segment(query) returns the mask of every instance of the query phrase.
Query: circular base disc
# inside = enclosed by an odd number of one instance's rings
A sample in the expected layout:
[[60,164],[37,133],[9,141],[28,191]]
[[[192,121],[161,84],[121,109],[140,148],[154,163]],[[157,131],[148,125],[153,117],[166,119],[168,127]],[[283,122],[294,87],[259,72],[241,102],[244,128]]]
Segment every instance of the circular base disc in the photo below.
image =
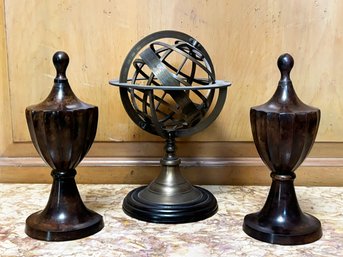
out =
[[29,215],[26,221],[25,233],[29,236],[36,239],[47,241],[65,241],[78,239],[86,237],[96,233],[101,230],[104,226],[104,224],[102,216],[92,211],[83,215],[90,217],[82,223],[74,224],[70,224],[62,223],[58,224],[56,221],[54,224],[52,220],[48,221],[42,217],[41,211]]
[[159,223],[172,224],[193,222],[205,219],[215,214],[218,208],[216,198],[207,190],[200,187],[195,187],[202,193],[200,198],[186,204],[158,204],[149,202],[139,197],[139,192],[145,189],[147,186],[142,186],[131,191],[125,198],[123,202],[123,211],[128,215],[134,218],[148,222]]
[[243,231],[250,236],[258,240],[265,242],[274,244],[287,245],[297,245],[310,243],[320,239],[322,235],[321,224],[319,220],[313,216],[308,214],[304,213],[300,222],[291,226],[282,228],[283,233],[279,232],[281,227],[274,227],[270,225],[266,224],[262,225],[259,221],[259,213],[253,213],[245,216],[243,226]]

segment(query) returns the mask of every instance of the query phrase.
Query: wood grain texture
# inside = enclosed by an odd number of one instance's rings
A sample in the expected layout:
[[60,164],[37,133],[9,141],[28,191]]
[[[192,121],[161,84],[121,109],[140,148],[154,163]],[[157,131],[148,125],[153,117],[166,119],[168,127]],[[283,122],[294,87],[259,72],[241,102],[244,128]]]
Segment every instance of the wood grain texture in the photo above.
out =
[[[123,60],[133,45],[145,35],[160,30],[169,29],[182,31],[193,36],[203,44],[209,53],[215,66],[217,78],[230,80],[233,84],[228,92],[227,101],[220,116],[207,130],[178,142],[178,154],[183,157],[254,158],[258,156],[252,141],[249,120],[249,107],[263,103],[269,99],[275,90],[279,77],[276,60],[281,53],[288,52],[293,55],[296,63],[291,75],[297,94],[305,102],[321,109],[322,117],[316,143],[310,154],[310,158],[343,158],[343,149],[342,88],[340,84],[343,79],[343,26],[343,2],[321,0],[299,1],[247,0],[243,2],[238,0],[207,0],[171,1],[155,0],[137,1],[102,0],[95,3],[91,0],[39,1],[2,0],[0,7],[0,156],[20,158],[29,156],[36,157],[37,153],[30,142],[24,114],[25,107],[42,101],[51,89],[55,73],[51,58],[56,50],[66,50],[71,58],[67,74],[74,91],[82,100],[99,106],[99,125],[96,141],[88,155],[92,157],[150,157],[159,158],[162,152],[163,144],[160,139],[141,130],[129,119],[122,106],[117,89],[108,85],[108,80],[118,77]],[[253,165],[249,167],[210,170],[204,166],[198,174],[196,166],[186,170],[196,183],[226,183],[259,184],[261,180],[269,184],[269,175],[266,167]],[[137,168],[132,176],[130,167],[81,167],[78,178],[85,183],[146,183],[155,176],[159,169]],[[298,174],[298,183],[310,185],[333,185],[342,184],[342,168],[332,163],[326,167],[304,167]],[[49,169],[44,167],[0,167],[0,182],[50,182]]]
[[180,30],[192,35],[202,43],[211,55],[216,68],[217,78],[231,80],[234,84],[230,89],[224,109],[218,119],[209,129],[185,140],[216,141],[234,141],[251,140],[249,120],[249,107],[266,101],[274,92],[279,76],[275,61],[281,53],[289,52],[295,57],[295,67],[292,76],[296,91],[305,102],[321,108],[323,114],[317,141],[342,141],[341,132],[343,128],[341,107],[342,99],[336,96],[343,94],[339,83],[342,79],[343,58],[342,41],[343,2],[322,0],[301,2],[295,1],[247,0],[243,2],[236,0],[176,1],[148,0],[143,2],[136,0],[121,1],[117,0],[95,2],[90,0],[60,1],[31,1],[5,0],[11,97],[18,100],[11,102],[11,112],[13,120],[13,141],[29,141],[23,113],[26,106],[41,101],[50,90],[54,73],[51,61],[52,54],[59,49],[67,51],[71,58],[68,75],[76,94],[86,101],[98,105],[100,109],[100,119],[97,141],[126,141],[159,140],[141,130],[129,120],[121,104],[117,89],[109,86],[107,81],[118,76],[123,59],[135,42],[144,36],[155,31],[166,29]]
[[[196,157],[229,158],[245,158],[254,158],[259,157],[257,153],[256,148],[253,142],[196,142],[177,142],[177,155],[182,158],[187,157]],[[120,142],[116,143],[108,142],[95,142],[92,146],[87,156],[90,157],[117,157],[121,158],[126,157],[130,158],[145,157],[160,158],[162,157],[164,144],[163,142]],[[314,145],[308,157],[317,158],[339,158],[343,157],[343,143],[331,143],[317,142]],[[4,156],[7,157],[38,157],[38,153],[34,148],[32,142],[28,143],[14,143],[8,146]]]
[[[235,184],[266,185],[270,184],[269,170],[261,161],[252,142],[180,142],[178,146],[177,154],[183,159],[183,169],[192,182],[198,184]],[[77,178],[80,183],[135,183],[142,184],[147,183],[153,179],[159,171],[158,163],[162,153],[163,142],[124,142],[120,143],[96,142],[85,159],[80,165]],[[343,143],[315,143],[310,155],[296,172],[298,185],[343,186],[343,158]],[[6,152],[7,157],[0,157],[0,182],[15,183],[47,183],[51,182],[50,169],[42,161],[31,143],[15,143],[10,145]]]
[[0,61],[0,122],[0,156],[6,151],[7,147],[12,141],[12,128],[10,110],[9,106],[10,102],[9,93],[9,85],[7,65],[6,37],[5,24],[4,9],[4,5],[3,1],[0,1]]
[[[268,169],[264,166],[229,166],[225,167],[190,167],[182,168],[183,175],[194,184],[251,185],[270,185],[271,181]],[[77,183],[106,184],[116,183],[123,184],[147,184],[159,174],[159,167],[134,167],[130,166],[112,167],[88,167],[80,166],[76,177]],[[343,186],[343,178],[336,175],[343,172],[343,167],[317,167],[306,166],[298,168],[297,175],[296,185],[317,186]],[[1,183],[51,183],[50,169],[47,167],[0,167],[0,179]]]

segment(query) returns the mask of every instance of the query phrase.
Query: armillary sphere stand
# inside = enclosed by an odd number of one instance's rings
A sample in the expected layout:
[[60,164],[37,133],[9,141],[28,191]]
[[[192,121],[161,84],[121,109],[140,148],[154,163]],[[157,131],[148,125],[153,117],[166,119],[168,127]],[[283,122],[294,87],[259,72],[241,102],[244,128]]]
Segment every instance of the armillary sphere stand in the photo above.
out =
[[[181,160],[176,156],[175,138],[183,136],[189,136],[206,128],[214,121],[219,114],[225,102],[227,90],[230,83],[214,79],[214,71],[212,63],[205,49],[193,38],[183,33],[174,31],[162,31],[150,35],[144,38],[136,44],[126,58],[122,67],[119,81],[110,81],[111,85],[119,86],[123,105],[131,119],[140,127],[150,133],[160,136],[165,139],[165,154],[161,161],[161,171],[158,177],[149,184],[135,189],[126,196],[123,202],[123,209],[126,214],[140,220],[157,223],[183,223],[204,220],[217,212],[217,202],[213,194],[203,188],[193,185],[183,177],[180,171]],[[166,59],[174,54],[179,54],[182,59],[179,67],[175,67]],[[209,76],[205,79],[196,78],[196,70],[199,66]],[[182,70],[188,61],[190,74]],[[173,44],[162,42],[165,38],[174,40]],[[216,97],[216,104],[210,109],[211,104]],[[128,71],[133,68],[133,75]],[[194,99],[201,99],[196,103]]]
[[181,161],[175,154],[175,139],[171,132],[170,137],[166,140],[165,155],[160,162],[162,167],[159,176],[151,183],[147,186],[140,187],[130,192],[124,200],[123,205],[123,210],[130,216],[142,220],[159,223],[181,223],[201,220],[209,217],[216,213],[217,209],[217,202],[215,198],[210,192],[203,188],[199,187],[195,187],[183,177],[180,171],[179,165]]
[[[179,131],[172,131],[164,131],[165,145],[165,156],[160,160],[161,166],[161,171],[158,177],[147,186],[143,186],[135,189],[128,194],[124,200],[123,205],[124,212],[130,216],[142,220],[157,223],[182,223],[198,221],[209,217],[216,213],[217,209],[217,202],[212,193],[205,189],[200,187],[194,186],[184,178],[180,171],[180,167],[181,159],[176,156],[175,138]],[[225,91],[228,84],[222,81],[216,81],[218,83],[205,88],[220,88]],[[149,90],[149,94],[152,94],[152,88],[156,89],[157,87],[152,86],[149,88],[142,86],[142,90]],[[220,108],[225,99],[219,99],[215,108]],[[158,86],[158,90],[170,90],[171,87]],[[130,86],[123,83],[117,83],[122,87]],[[140,86],[132,86],[136,88]]]

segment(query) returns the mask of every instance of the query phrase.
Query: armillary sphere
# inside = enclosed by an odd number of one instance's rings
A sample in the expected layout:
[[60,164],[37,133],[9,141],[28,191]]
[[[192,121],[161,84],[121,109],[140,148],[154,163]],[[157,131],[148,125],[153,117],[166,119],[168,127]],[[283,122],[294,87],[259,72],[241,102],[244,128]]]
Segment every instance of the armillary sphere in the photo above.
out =
[[[167,138],[169,133],[173,132],[175,137],[188,136],[204,129],[212,123],[219,114],[225,102],[228,83],[223,81],[216,81],[214,67],[208,54],[199,42],[186,34],[175,31],[160,31],[144,38],[137,43],[128,54],[122,66],[119,81],[110,81],[110,84],[120,86],[120,95],[125,109],[132,120],[140,127],[148,132]],[[218,89],[218,95],[215,100],[216,89]]]
[[183,177],[179,168],[181,161],[175,154],[175,137],[189,136],[206,128],[216,119],[223,107],[226,97],[228,82],[216,80],[213,64],[207,52],[197,40],[183,33],[174,31],[162,31],[151,34],[139,41],[128,54],[122,66],[119,81],[110,81],[110,84],[120,87],[120,96],[126,112],[135,123],[147,132],[163,137],[166,141],[165,154],[161,161],[161,174],[147,186],[143,186],[130,191],[123,201],[123,209],[125,213],[132,217],[142,220],[159,223],[179,223],[190,222],[205,219],[216,213],[217,209],[217,202],[213,194],[203,188],[194,186]]

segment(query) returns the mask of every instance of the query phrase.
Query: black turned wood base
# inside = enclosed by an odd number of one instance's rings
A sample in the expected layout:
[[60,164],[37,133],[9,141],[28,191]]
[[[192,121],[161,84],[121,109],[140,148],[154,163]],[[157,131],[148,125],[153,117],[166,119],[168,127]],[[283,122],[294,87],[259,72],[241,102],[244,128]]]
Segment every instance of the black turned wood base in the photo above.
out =
[[284,227],[282,232],[278,231],[280,228],[275,228],[261,224],[260,219],[261,221],[260,213],[254,213],[246,216],[245,215],[243,229],[245,233],[252,237],[261,241],[274,244],[287,245],[297,245],[310,243],[315,241],[321,238],[322,234],[320,221],[313,216],[305,213],[300,217],[300,221],[298,222],[297,227],[289,227],[291,228]]
[[44,210],[32,214],[27,218],[26,223],[25,231],[28,236],[36,239],[48,241],[64,241],[82,238],[94,234],[102,229],[104,225],[102,216],[86,208],[79,194],[74,178],[76,174],[76,170],[61,171],[53,170],[52,173],[53,179],[53,183],[48,203]]
[[250,214],[245,216],[243,225],[243,229],[245,233],[254,238],[268,243],[284,245],[295,245],[311,243],[321,238],[322,235],[321,224],[319,220],[313,216],[302,212],[298,204],[293,182],[295,175],[290,176],[278,175],[273,175],[272,173],[273,180],[267,200],[264,206],[260,212]]
[[123,202],[123,209],[126,214],[134,218],[148,222],[159,223],[172,224],[193,222],[205,219],[215,214],[218,208],[216,200],[212,193],[205,189],[200,187],[193,187],[200,192],[200,197],[184,204],[159,204],[148,201],[140,197],[140,193],[148,187],[146,186],[142,186],[131,191],[125,198]]

